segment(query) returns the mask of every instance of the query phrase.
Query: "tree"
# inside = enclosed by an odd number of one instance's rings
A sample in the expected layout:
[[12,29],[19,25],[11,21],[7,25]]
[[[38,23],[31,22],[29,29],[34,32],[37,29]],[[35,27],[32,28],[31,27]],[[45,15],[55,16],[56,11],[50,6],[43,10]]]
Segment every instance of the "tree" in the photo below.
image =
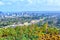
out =
[[42,27],[44,34],[46,32],[47,34],[48,26],[48,22],[47,22],[43,24]]

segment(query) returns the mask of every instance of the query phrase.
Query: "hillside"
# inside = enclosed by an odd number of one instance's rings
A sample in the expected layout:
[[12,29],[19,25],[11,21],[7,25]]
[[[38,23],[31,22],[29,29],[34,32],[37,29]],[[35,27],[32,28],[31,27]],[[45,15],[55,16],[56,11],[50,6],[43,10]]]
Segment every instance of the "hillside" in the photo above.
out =
[[38,25],[34,24],[33,24],[29,26],[20,26],[22,27],[18,26],[15,28],[10,28],[12,27],[6,28],[0,28],[0,40],[60,40],[60,28],[53,27],[49,27],[48,24],[49,23],[47,23],[43,24],[43,25],[39,27]]

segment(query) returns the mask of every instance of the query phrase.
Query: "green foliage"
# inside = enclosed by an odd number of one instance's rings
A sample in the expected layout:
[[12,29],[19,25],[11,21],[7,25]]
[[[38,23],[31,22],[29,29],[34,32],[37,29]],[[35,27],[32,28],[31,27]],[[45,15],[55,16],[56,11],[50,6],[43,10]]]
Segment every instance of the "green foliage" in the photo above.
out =
[[[56,35],[60,33],[58,32],[60,32],[58,28],[52,27],[48,27],[48,24],[46,23],[44,24],[42,25],[44,26],[39,27],[35,24],[34,26],[34,24],[30,26],[21,26],[23,27],[18,26],[15,28],[9,27],[11,28],[1,28],[0,31],[0,40],[38,40],[41,36],[48,33],[49,34],[56,34]],[[46,32],[47,30],[47,33]]]

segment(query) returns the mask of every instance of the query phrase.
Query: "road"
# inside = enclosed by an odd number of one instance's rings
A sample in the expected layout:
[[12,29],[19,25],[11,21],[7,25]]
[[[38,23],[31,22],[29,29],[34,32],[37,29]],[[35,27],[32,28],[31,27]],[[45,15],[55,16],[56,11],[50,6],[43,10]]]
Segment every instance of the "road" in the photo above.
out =
[[37,20],[32,20],[30,23],[26,22],[23,24],[17,24],[9,25],[2,28],[14,27],[18,26],[22,26],[26,25],[26,26],[38,23],[39,22],[44,20],[45,18]]

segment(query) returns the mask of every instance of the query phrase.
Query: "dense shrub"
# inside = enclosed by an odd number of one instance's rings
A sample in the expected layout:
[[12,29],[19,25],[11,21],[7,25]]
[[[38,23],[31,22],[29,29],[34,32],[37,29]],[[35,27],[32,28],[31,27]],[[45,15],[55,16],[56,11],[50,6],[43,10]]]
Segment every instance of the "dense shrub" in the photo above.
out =
[[11,28],[0,28],[0,40],[43,40],[41,39],[45,40],[43,39],[47,40],[51,40],[55,39],[60,40],[60,38],[59,34],[60,36],[59,32],[60,32],[58,28],[54,27],[48,27],[48,24],[46,23],[44,24],[40,27],[36,26],[38,25],[25,26],[21,26],[23,27],[18,26],[15,28],[9,27]]

